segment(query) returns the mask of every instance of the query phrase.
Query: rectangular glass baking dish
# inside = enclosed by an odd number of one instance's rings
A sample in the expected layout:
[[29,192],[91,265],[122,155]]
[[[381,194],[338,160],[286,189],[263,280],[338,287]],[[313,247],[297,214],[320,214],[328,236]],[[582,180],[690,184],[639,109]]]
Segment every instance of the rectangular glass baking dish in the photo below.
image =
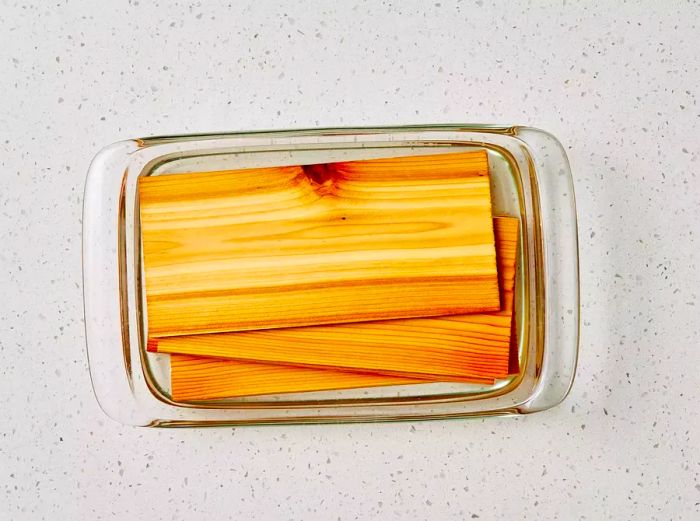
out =
[[[573,182],[565,152],[559,142],[548,133],[529,127],[477,125],[435,125],[421,126],[267,131],[141,138],[116,143],[100,151],[90,166],[85,187],[83,222],[83,271],[86,339],[92,386],[103,411],[114,420],[131,425],[170,427],[290,423],[365,422],[525,414],[549,408],[564,400],[573,382],[578,352],[579,296],[577,227]],[[146,352],[148,327],[144,299],[137,179],[141,176],[339,161],[472,150],[485,148],[489,155],[494,214],[517,216],[522,224],[516,286],[516,326],[520,371],[494,384],[438,383],[251,397],[203,402],[174,403],[169,394],[168,356]]]

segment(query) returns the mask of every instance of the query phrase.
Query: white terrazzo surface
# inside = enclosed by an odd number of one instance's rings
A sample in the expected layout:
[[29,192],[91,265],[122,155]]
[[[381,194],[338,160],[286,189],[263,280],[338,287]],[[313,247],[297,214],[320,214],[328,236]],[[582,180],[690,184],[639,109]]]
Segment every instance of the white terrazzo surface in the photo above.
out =
[[[700,7],[697,2],[498,2],[388,2],[174,2],[0,1],[0,32],[0,444],[0,520],[393,519],[637,519],[700,519],[700,143]],[[551,131],[566,145],[575,176],[580,218],[582,294],[581,356],[577,380],[568,401],[553,410],[523,418],[395,424],[188,430],[164,430],[122,427],[104,416],[92,395],[84,347],[80,268],[81,199],[86,168],[99,148],[119,139],[141,135],[244,129],[467,121],[530,124]]]

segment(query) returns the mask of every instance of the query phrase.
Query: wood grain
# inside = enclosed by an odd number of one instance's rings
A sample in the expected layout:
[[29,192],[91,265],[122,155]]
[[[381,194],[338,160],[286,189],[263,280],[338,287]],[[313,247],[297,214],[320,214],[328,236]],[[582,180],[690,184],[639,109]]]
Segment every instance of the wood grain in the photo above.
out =
[[424,383],[430,383],[422,379],[327,369],[221,359],[173,354],[171,358],[171,396],[174,401],[208,400],[212,399],[273,394],[303,392]]
[[494,219],[500,283],[502,290],[502,310],[485,314],[474,314],[311,327],[198,335],[153,339],[149,343],[149,350],[153,351],[244,360],[372,371],[390,375],[438,379],[493,379],[507,376],[508,370],[519,223],[518,218],[498,217]]
[[149,334],[153,338],[198,333],[263,329],[499,310],[499,300],[486,152],[476,152],[350,162],[308,167],[287,167],[145,177],[139,180],[141,226]]

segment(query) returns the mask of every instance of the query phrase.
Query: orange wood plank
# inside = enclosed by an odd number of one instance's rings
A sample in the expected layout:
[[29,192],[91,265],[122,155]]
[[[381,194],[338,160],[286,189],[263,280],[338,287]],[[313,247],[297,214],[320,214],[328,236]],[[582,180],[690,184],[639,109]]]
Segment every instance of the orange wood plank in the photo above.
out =
[[228,331],[240,331],[490,311],[499,309],[497,272],[492,224],[487,154],[476,152],[335,163],[319,167],[286,167],[146,177],[139,180],[140,209],[149,333],[153,337]]
[[449,377],[453,379],[489,379],[505,377],[508,371],[519,221],[515,218],[497,217],[494,221],[498,254],[499,274],[503,296],[502,311],[485,314],[475,314],[298,328],[197,335],[151,339],[148,350],[167,353],[176,353],[262,362],[285,363],[313,366],[371,371],[397,375],[436,379]]

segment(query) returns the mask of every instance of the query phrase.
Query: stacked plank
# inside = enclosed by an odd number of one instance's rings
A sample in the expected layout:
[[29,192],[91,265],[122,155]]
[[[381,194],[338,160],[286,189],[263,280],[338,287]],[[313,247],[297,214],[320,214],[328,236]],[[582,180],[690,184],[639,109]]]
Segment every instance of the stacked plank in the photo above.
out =
[[142,177],[139,186],[149,340],[148,350],[171,354],[172,395],[174,400],[199,400],[250,395],[442,381],[491,382],[508,374],[518,229],[518,219],[492,216],[488,161],[485,151],[311,165]]

